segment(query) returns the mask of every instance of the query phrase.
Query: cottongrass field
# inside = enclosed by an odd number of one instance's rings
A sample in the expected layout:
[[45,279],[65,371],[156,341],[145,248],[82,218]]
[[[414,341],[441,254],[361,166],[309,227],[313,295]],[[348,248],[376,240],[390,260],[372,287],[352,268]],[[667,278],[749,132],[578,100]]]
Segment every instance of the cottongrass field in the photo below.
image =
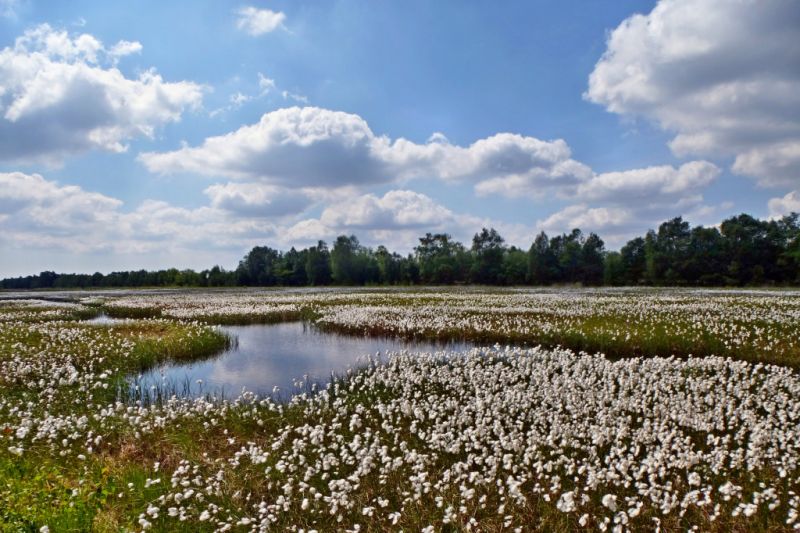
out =
[[[149,293],[73,293],[74,303],[51,303],[33,299],[0,301],[0,525],[14,531],[787,531],[800,528],[800,293],[784,291],[425,289],[420,290],[168,291]],[[306,320],[323,329],[350,334],[469,340],[488,347],[465,352],[365,354],[362,363],[318,389],[310,385],[285,401],[244,392],[238,397],[187,398],[168,390],[135,390],[128,379],[156,364],[212,358],[232,342],[215,325],[288,321]],[[102,326],[85,320],[101,312],[127,320]]]

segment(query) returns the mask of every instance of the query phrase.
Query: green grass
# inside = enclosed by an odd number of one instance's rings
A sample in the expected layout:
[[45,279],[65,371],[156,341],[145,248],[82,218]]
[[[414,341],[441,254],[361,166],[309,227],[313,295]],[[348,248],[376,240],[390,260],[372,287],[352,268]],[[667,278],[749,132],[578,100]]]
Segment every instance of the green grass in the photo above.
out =
[[[111,442],[109,449],[80,461],[73,453],[63,457],[52,453],[47,445],[34,445],[18,458],[3,447],[0,451],[0,531],[36,531],[47,523],[52,531],[117,531],[123,526],[133,526],[133,516],[124,510],[139,509],[145,501],[157,496],[157,489],[147,490],[143,487],[146,468],[150,466],[140,461],[121,458],[118,453],[124,443],[136,447],[142,443],[132,435],[127,435],[110,428],[104,436]],[[193,360],[212,356],[229,346],[232,339],[213,330],[203,330],[199,335],[191,328],[176,322],[156,322],[147,321],[125,323],[112,328],[104,326],[88,326],[76,321],[67,327],[92,330],[94,338],[135,343],[129,356],[122,358],[121,353],[110,350],[104,354],[104,361],[96,370],[108,369],[117,372],[115,379],[123,388],[125,375],[145,370],[161,362]],[[92,416],[95,406],[115,402],[118,394],[114,387],[94,391],[89,399],[78,393],[76,386],[59,387],[60,400],[47,408],[51,414],[64,413]],[[0,328],[0,361],[12,357],[21,344],[35,351],[47,345],[48,338],[23,326]],[[0,396],[4,400],[35,398],[38,394],[14,383],[5,383],[0,376]],[[90,353],[90,346],[75,342],[71,347],[75,365],[81,367],[92,362],[97,356]],[[3,415],[0,410],[0,431],[4,431]],[[138,490],[131,491],[126,487],[132,481]],[[82,318],[94,315],[87,312],[75,315]],[[32,319],[26,315],[21,324],[31,323]],[[193,442],[187,433],[184,442]]]
[[[514,331],[503,333],[455,328],[435,331],[423,330],[397,334],[391,327],[356,326],[352,327],[328,323],[317,323],[321,330],[359,336],[367,335],[379,337],[400,337],[411,340],[468,342],[480,345],[494,345],[542,346],[548,348],[563,347],[577,352],[600,353],[614,360],[633,357],[674,356],[681,359],[717,355],[755,363],[775,364],[800,369],[800,343],[781,342],[767,349],[754,342],[741,344],[726,344],[725,340],[707,331],[693,331],[687,336],[691,324],[673,321],[653,322],[639,322],[625,315],[599,315],[574,320],[573,324],[554,331],[534,331],[528,332]],[[800,324],[781,326],[778,333],[785,341],[794,341],[800,334]],[[553,321],[559,320],[553,317],[532,314],[523,317],[533,323],[544,318]],[[745,323],[740,325],[747,328],[760,327],[759,323]]]
[[[307,412],[302,402],[277,411],[259,412],[260,424],[249,414],[249,406],[232,407],[218,425],[208,428],[198,419],[185,418],[149,434],[146,439],[116,427],[102,429],[106,440],[100,452],[83,460],[55,455],[46,445],[34,446],[19,458],[0,447],[0,531],[36,531],[46,523],[52,531],[117,531],[137,528],[138,515],[161,493],[160,486],[145,488],[145,479],[154,477],[153,465],[157,460],[167,472],[183,458],[213,473],[213,458],[227,455],[246,442],[265,443],[288,427],[319,424],[326,420]],[[155,397],[119,394],[126,377],[165,362],[186,362],[209,358],[230,346],[231,338],[210,329],[196,335],[190,326],[177,321],[136,320],[109,326],[88,326],[77,321],[105,312],[114,318],[160,318],[159,308],[132,309],[109,306],[69,311],[59,318],[70,328],[91,328],[99,338],[134,343],[128,358],[113,350],[102,354],[106,359],[96,369],[114,371],[119,388],[95,391],[88,400],[65,386],[62,391],[64,403],[51,405],[51,410],[91,416],[97,407],[121,399],[132,405],[157,404],[166,400],[169,390]],[[674,333],[689,325],[639,322],[624,316],[600,314],[575,322],[563,330],[536,334],[501,334],[453,330],[414,336],[443,340],[469,340],[477,343],[540,344],[606,354],[611,357],[674,355],[681,357],[717,354],[752,361],[764,361],[800,367],[800,353],[791,345],[766,354],[753,345],[728,346],[716,336],[704,332],[691,339]],[[700,523],[702,531],[784,531],[785,505],[772,514],[762,508],[756,519],[727,519],[711,523],[697,509],[682,520],[673,515],[665,518],[651,508],[645,508],[635,523],[635,530],[652,530],[653,518],[662,518],[662,531],[684,531],[687,523]],[[217,503],[224,507],[243,506],[243,494],[273,502],[279,491],[267,484],[279,479],[264,475],[264,467],[274,466],[274,455],[266,465],[242,467],[225,480],[226,490]],[[527,507],[508,510],[528,531],[580,531],[576,516],[556,510],[554,502],[532,497]],[[17,344],[44,349],[47,341],[40,333],[17,327],[0,329],[0,361],[11,358]],[[222,315],[205,318],[208,323],[233,324],[266,323],[318,318],[318,309],[308,307],[297,313],[264,316]],[[418,530],[441,517],[441,511],[431,497],[424,497],[405,513],[401,526],[408,531]],[[393,502],[399,497],[393,490],[403,485],[410,472],[399,470],[387,482],[367,477],[357,491],[357,499],[366,502],[376,494],[386,494]],[[495,510],[499,500],[489,491],[485,507],[476,502],[466,514],[481,519],[481,531],[507,531]],[[360,389],[346,395],[348,411],[368,410],[395,394],[389,389]],[[276,531],[291,523],[328,531],[339,528],[335,517],[310,517],[299,513],[276,525]],[[44,314],[50,308],[20,309],[7,305],[0,313],[20,313],[20,323],[27,324],[57,320]],[[155,531],[210,531],[210,524],[193,521],[177,525],[162,518],[153,521]],[[0,397],[36,401],[36,393],[0,378]],[[737,482],[754,491],[760,480],[775,480],[775,472],[745,472]],[[367,521],[357,508],[344,511],[345,519],[363,523],[362,531],[382,531],[382,525]],[[75,345],[76,365],[85,365],[97,358],[86,346]],[[431,477],[460,458],[453,455],[433,467]],[[365,330],[326,325],[325,329],[362,335]],[[626,341],[613,331],[623,326],[631,337]],[[369,329],[368,334],[393,335],[391,330]],[[786,337],[797,335],[797,326],[786,326]],[[450,525],[441,531],[463,531],[463,525]],[[387,300],[394,306],[409,305],[405,299]],[[325,484],[317,479],[308,482],[322,490]],[[346,440],[355,434],[344,429],[341,434]],[[0,409],[0,432],[6,414]],[[168,475],[161,473],[162,483],[168,482]],[[457,501],[457,494],[443,497]],[[420,300],[428,305],[439,300]],[[530,315],[531,321],[544,318]]]

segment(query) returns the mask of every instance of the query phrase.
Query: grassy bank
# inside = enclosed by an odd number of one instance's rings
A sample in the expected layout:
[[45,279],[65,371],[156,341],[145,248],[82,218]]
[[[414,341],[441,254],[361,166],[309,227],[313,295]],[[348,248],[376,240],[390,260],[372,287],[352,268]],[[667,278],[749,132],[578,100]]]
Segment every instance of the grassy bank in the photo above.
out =
[[720,355],[753,362],[770,363],[796,367],[800,365],[800,293],[776,291],[705,291],[683,290],[485,290],[448,288],[417,290],[291,291],[188,293],[181,295],[149,295],[124,297],[106,302],[106,308],[112,316],[156,316],[196,320],[211,324],[238,324],[271,323],[304,319],[312,321],[322,329],[353,334],[436,340],[465,340],[483,344],[541,345],[604,354],[613,358],[665,356],[679,357]]

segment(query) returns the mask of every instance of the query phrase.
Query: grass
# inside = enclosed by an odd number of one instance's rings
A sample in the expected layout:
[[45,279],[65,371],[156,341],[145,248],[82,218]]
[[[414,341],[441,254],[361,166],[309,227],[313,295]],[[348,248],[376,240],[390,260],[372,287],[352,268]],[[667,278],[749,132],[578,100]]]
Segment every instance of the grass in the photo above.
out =
[[[292,311],[261,313],[221,313],[202,316],[197,318],[198,322],[215,325],[236,325],[269,324],[305,320],[308,316],[308,310]],[[101,306],[102,311],[111,318],[128,319],[169,318],[159,307],[145,307],[141,308],[131,307],[123,307],[112,305]]]
[[[105,436],[110,440],[119,439],[120,446],[96,455],[85,454],[85,459],[55,455],[45,446],[36,446],[21,457],[2,451],[0,455],[0,531],[37,531],[41,525],[49,524],[52,531],[118,531],[120,525],[131,525],[131,517],[123,509],[138,507],[157,491],[141,490],[147,465],[138,460],[146,458],[147,454],[127,455],[121,452],[128,441],[128,448],[141,448],[142,442],[131,435],[119,434],[112,429]],[[100,346],[112,338],[118,343],[133,343],[133,348],[127,356],[113,350],[106,353],[103,367],[116,373],[113,378],[124,389],[125,376],[160,363],[209,357],[230,346],[231,338],[210,329],[199,330],[173,322],[140,321],[121,324],[114,327],[86,326],[78,322],[69,322],[69,327],[78,330],[90,330]],[[26,329],[24,325],[35,322],[27,313],[19,325],[0,329],[0,359],[8,359],[21,344],[34,351],[49,344],[46,335]],[[79,416],[83,414],[91,416],[96,405],[116,401],[119,392],[113,386],[92,392],[88,401],[78,403],[67,401],[48,406],[48,411],[55,415],[60,411]],[[5,383],[0,378],[0,397],[5,400],[31,398],[37,396],[14,383]],[[76,365],[81,368],[96,357],[91,351],[91,346],[74,342],[70,347]],[[58,389],[64,400],[83,397],[74,386]],[[73,315],[83,319],[95,315],[95,311]],[[137,489],[132,492],[126,488],[132,482]],[[4,415],[0,409],[0,427]]]
[[155,322],[157,323],[125,323],[115,326],[116,334],[134,341],[135,347],[132,353],[134,368],[142,373],[164,362],[177,362],[199,361],[215,356],[232,345],[233,339],[221,333],[211,330],[202,330],[200,334],[194,335],[187,335],[185,329],[175,323]]
[[[208,473],[214,472],[216,458],[228,456],[245,442],[266,444],[288,428],[327,423],[316,411],[311,414],[300,400],[270,411],[243,405],[233,406],[214,425],[204,418],[178,417],[174,423],[153,430],[146,438],[126,428],[96,426],[106,439],[99,452],[78,460],[74,453],[62,458],[47,446],[34,444],[21,458],[7,451],[7,441],[0,450],[0,530],[35,531],[47,523],[52,531],[116,531],[138,528],[138,517],[163,491],[159,485],[146,487],[147,479],[169,476],[153,471],[157,461],[162,471],[170,471],[186,460]],[[77,367],[111,372],[117,386],[82,395],[75,386],[59,388],[61,403],[55,401],[46,408],[55,413],[92,416],[99,406],[119,401],[138,407],[164,404],[176,389],[160,391],[151,396],[132,394],[125,378],[166,362],[196,361],[211,357],[230,346],[232,340],[219,332],[169,320],[148,320],[162,316],[160,308],[89,307],[68,311],[56,307],[28,309],[0,306],[0,315],[15,315],[14,325],[0,323],[0,362],[11,359],[20,345],[44,353],[50,342],[43,332],[26,329],[27,325],[64,320],[64,329],[89,329],[100,346],[112,346],[99,364],[93,347],[77,342],[70,345]],[[502,333],[456,329],[410,333],[410,337],[490,343],[560,346],[617,357],[636,355],[674,355],[682,357],[721,354],[741,359],[800,366],[800,350],[792,344],[777,345],[766,354],[755,345],[730,345],[706,330],[687,337],[691,324],[637,321],[625,316],[600,314],[572,322],[562,330],[544,332]],[[703,531],[789,531],[783,523],[786,506],[771,514],[763,508],[755,519],[731,518],[711,522],[697,510],[683,518],[662,516],[647,506],[635,523],[635,530],[649,530],[657,517],[662,521],[662,531],[685,531],[687,523],[701,523]],[[245,505],[244,497],[274,501],[279,491],[269,483],[279,479],[264,474],[266,466],[275,468],[277,453],[261,466],[244,465],[225,479],[225,492],[214,501],[227,510]],[[533,496],[526,507],[509,509],[528,531],[580,531],[576,516],[556,510],[553,501]],[[462,531],[469,516],[481,520],[481,531],[507,531],[502,517],[496,513],[498,495],[489,490],[483,504],[474,501],[464,514],[464,522],[444,526],[443,531]],[[308,306],[300,311],[274,315],[217,315],[204,318],[207,323],[238,324],[280,322],[321,317],[320,307]],[[365,504],[376,495],[386,494],[394,506],[399,497],[392,488],[401,487],[411,472],[398,470],[391,479],[365,478],[358,489],[357,499]],[[441,517],[441,507],[432,497],[422,496],[399,524],[406,530],[418,530]],[[358,389],[346,395],[347,412],[369,411],[393,397],[392,389]],[[275,525],[277,529],[294,524],[329,532],[341,528],[335,516],[305,516],[300,512]],[[12,403],[34,402],[37,392],[0,378],[0,398]],[[154,530],[212,531],[212,524],[193,520],[182,524],[162,518],[151,520]],[[394,330],[322,324],[322,328],[346,333],[397,336]],[[366,519],[358,506],[343,511],[344,521],[364,523],[363,531],[382,531],[383,525]],[[760,481],[776,479],[774,471],[743,473],[740,483],[755,491]],[[86,326],[79,322],[101,313],[134,321],[104,326]],[[524,315],[530,322],[556,320],[555,315]],[[459,458],[452,457],[432,468],[431,477]],[[797,335],[797,325],[786,325],[783,334],[787,339]],[[326,490],[326,484],[317,478],[308,482],[319,490]],[[0,406],[0,427],[12,417]],[[390,307],[409,305],[406,300],[387,300]],[[345,429],[341,433],[343,439],[353,438],[358,432]],[[344,389],[352,379],[344,377],[337,382]],[[445,501],[458,501],[458,494],[444,495]],[[129,352],[118,348],[124,344],[133,345]],[[767,327],[749,322],[741,327]],[[630,338],[619,335],[621,325]],[[424,382],[419,394],[426,394]],[[413,439],[410,431],[402,437]],[[601,508],[599,500],[591,505]]]
[[[639,309],[629,311],[616,309],[605,301],[609,299],[605,294],[596,298],[593,309],[570,316],[564,308],[531,312],[500,308],[451,312],[447,302],[430,297],[411,301],[389,296],[372,304],[391,313],[432,314],[431,309],[442,309],[438,316],[453,317],[452,326],[431,328],[424,325],[411,329],[400,330],[392,319],[353,323],[325,320],[324,305],[310,313],[322,330],[347,334],[405,338],[411,340],[465,341],[480,345],[507,344],[526,346],[563,347],[577,352],[602,353],[613,359],[632,357],[672,356],[682,359],[718,355],[746,361],[800,368],[800,322],[790,317],[797,316],[800,298],[785,306],[784,315],[779,319],[760,319],[753,316],[770,316],[770,303],[753,302],[743,297],[723,300],[719,307],[705,314],[683,311],[707,298],[710,303],[720,297],[688,298],[676,302],[677,310],[660,311],[659,292],[653,292],[652,310],[646,314]],[[491,323],[492,327],[464,325],[472,323]]]
[[[220,312],[200,315],[195,318],[202,323],[226,325],[265,324],[303,320],[314,323],[323,330],[348,334],[406,338],[412,340],[465,341],[483,345],[498,343],[528,346],[563,347],[579,352],[602,353],[611,358],[669,356],[681,358],[720,355],[752,362],[774,364],[800,368],[800,323],[791,318],[800,313],[800,297],[782,298],[783,293],[774,290],[774,296],[759,299],[718,291],[698,295],[687,291],[661,291],[654,289],[642,291],[591,292],[591,309],[583,308],[574,315],[570,313],[571,297],[581,292],[567,290],[564,301],[552,303],[546,299],[537,311],[524,311],[497,301],[514,292],[485,289],[469,290],[445,289],[440,292],[387,290],[325,293],[325,298],[306,302],[301,294],[296,296],[297,310],[273,312]],[[352,324],[326,320],[327,313],[340,307],[369,305],[391,313],[435,313],[443,317],[453,316],[453,326],[429,328],[423,324],[411,330],[399,330],[395,319],[380,323]],[[154,300],[151,307],[126,307],[111,301],[103,308],[110,316],[122,318],[165,317],[159,305],[160,300]],[[647,303],[647,307],[618,306],[626,298]],[[757,318],[773,315],[775,303],[780,303],[777,318]],[[492,323],[491,327],[470,325],[470,321]],[[278,292],[270,291],[263,294],[266,302]],[[694,307],[714,303],[701,313]],[[453,311],[461,305],[466,305],[468,309]],[[538,294],[548,296],[555,292],[546,291]]]

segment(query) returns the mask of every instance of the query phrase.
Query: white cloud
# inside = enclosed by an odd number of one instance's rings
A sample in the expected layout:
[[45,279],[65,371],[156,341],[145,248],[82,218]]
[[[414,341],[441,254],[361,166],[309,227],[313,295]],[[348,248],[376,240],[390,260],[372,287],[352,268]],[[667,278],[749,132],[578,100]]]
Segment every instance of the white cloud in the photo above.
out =
[[[394,251],[411,252],[424,232],[446,232],[469,247],[472,235],[483,227],[494,227],[512,244],[527,248],[538,230],[561,232],[576,227],[600,233],[609,245],[622,245],[625,238],[642,233],[644,224],[654,225],[679,213],[710,217],[715,213],[691,187],[683,187],[683,196],[668,196],[659,203],[657,195],[665,180],[650,179],[653,195],[652,201],[625,201],[611,192],[597,193],[610,175],[599,175],[591,193],[587,193],[593,200],[572,205],[533,225],[517,224],[456,212],[424,194],[410,190],[391,190],[382,195],[362,194],[351,188],[332,189],[288,188],[261,182],[237,182],[212,185],[205,190],[209,205],[189,209],[150,199],[127,211],[120,200],[74,186],[62,186],[41,176],[16,173],[0,174],[0,247],[4,254],[29,253],[39,250],[69,258],[76,254],[99,254],[107,258],[128,257],[136,263],[138,255],[151,267],[166,266],[167,258],[180,258],[181,263],[204,268],[198,257],[211,264],[221,261],[212,254],[232,262],[252,246],[266,244],[283,249],[314,244],[319,238],[329,242],[339,234],[356,234],[366,246],[385,244]],[[667,172],[661,168],[635,170],[614,180],[608,191],[621,191],[616,182],[627,183],[647,173],[693,175],[692,164]],[[322,207],[318,218],[305,215],[313,206]]]
[[276,227],[273,223],[252,217],[232,216],[228,211],[212,206],[193,209],[180,208],[161,201],[147,200],[130,212],[122,211],[123,204],[120,200],[74,186],[62,186],[39,175],[14,172],[0,174],[0,247],[4,250],[12,248],[21,250],[44,249],[68,254],[99,253],[127,254],[156,252],[171,253],[176,250],[224,249],[233,248],[240,251],[273,235]]
[[400,138],[395,140],[374,134],[364,120],[357,115],[312,107],[291,107],[264,114],[259,122],[221,136],[207,138],[201,145],[164,153],[142,153],[139,158],[150,171],[164,173],[186,172],[254,181],[259,180],[272,184],[292,187],[362,185],[426,178],[475,182],[480,192],[509,191],[508,181],[516,180],[529,191],[576,185],[591,177],[591,169],[571,159],[569,148],[563,140],[546,141],[509,133],[500,133],[478,141],[466,147],[451,144],[442,136],[435,136],[427,144],[419,144]]
[[370,194],[352,196],[346,203],[331,203],[323,211],[320,217],[302,220],[278,232],[277,239],[283,246],[298,245],[305,246],[314,244],[320,239],[330,241],[338,235],[356,234],[362,244],[369,246],[385,245],[392,251],[409,254],[419,243],[419,238],[427,232],[449,234],[469,248],[474,234],[484,227],[494,227],[505,237],[507,243],[527,248],[534,238],[533,227],[522,224],[511,224],[496,220],[455,212],[423,194],[409,190],[390,190],[382,196]]
[[252,96],[244,94],[240,92],[236,92],[236,93],[230,96],[229,100],[234,107],[239,107],[248,101],[252,100]]
[[236,10],[237,20],[237,28],[247,33],[252,36],[259,36],[263,34],[272,32],[282,26],[285,19],[285,14],[281,12],[275,12],[268,9],[259,9],[252,6],[245,6]]
[[[0,249],[4,254],[33,253],[38,250],[65,257],[81,254],[99,254],[107,257],[140,254],[152,259],[158,256],[188,258],[194,253],[215,262],[209,252],[216,250],[225,257],[237,258],[252,246],[267,244],[285,249],[291,246],[307,246],[321,239],[329,241],[337,235],[356,233],[365,245],[387,244],[393,251],[410,252],[425,232],[447,232],[468,245],[473,234],[483,226],[494,226],[510,241],[527,246],[532,238],[531,228],[453,212],[427,196],[410,190],[392,190],[381,196],[356,194],[350,190],[332,191],[319,218],[299,219],[304,208],[321,198],[321,191],[296,191],[255,183],[233,183],[212,186],[205,190],[211,205],[191,209],[175,206],[163,201],[146,200],[128,212],[120,200],[74,186],[62,186],[39,175],[14,172],[0,175]],[[347,194],[348,202],[339,201],[339,196]],[[163,263],[149,262],[151,266],[168,266]],[[202,268],[209,265],[191,263]]]
[[142,47],[137,43],[122,41],[109,51],[93,36],[86,34],[71,36],[65,31],[58,31],[45,24],[29,30],[16,40],[14,46],[0,50],[0,142],[0,160],[59,164],[66,156],[92,149],[120,152],[127,150],[126,141],[139,137],[152,137],[158,127],[166,123],[178,121],[185,110],[198,107],[202,100],[202,87],[192,82],[167,83],[153,71],[145,71],[136,79],[127,79],[116,67],[103,68],[103,61],[115,62],[121,55],[137,52]]
[[319,220],[328,227],[369,230],[439,228],[457,220],[452,211],[436,203],[429,196],[408,190],[392,190],[380,197],[370,194],[359,196],[346,203],[338,203],[325,208]]
[[800,137],[797,139],[789,140],[751,149],[737,155],[733,167],[734,171],[741,174],[761,177],[760,182],[765,185],[786,186],[797,186],[800,182]]
[[586,99],[604,105],[612,112],[627,116],[640,116],[654,121],[662,128],[676,134],[669,145],[676,155],[735,156],[734,172],[755,177],[761,185],[797,186],[800,175],[800,9],[797,0],[745,0],[720,2],[716,0],[661,0],[649,14],[630,16],[609,35],[606,51],[590,76]]
[[[213,118],[224,113],[238,109],[247,102],[254,101],[266,97],[272,92],[277,90],[277,85],[275,80],[267,77],[258,72],[258,92],[252,95],[237,91],[229,97],[229,105],[215,109],[209,112],[209,116]],[[292,99],[308,102],[306,98],[296,95],[292,95]],[[282,91],[283,98],[286,100],[288,92]]]
[[548,232],[566,232],[574,228],[579,228],[585,231],[598,231],[602,229],[617,229],[637,220],[631,210],[619,207],[591,207],[586,204],[578,204],[565,207],[538,223],[539,227]]
[[711,163],[703,161],[692,161],[677,168],[667,165],[598,174],[578,187],[576,197],[579,203],[570,205],[537,222],[537,227],[550,233],[560,233],[576,228],[597,233],[612,247],[617,247],[633,236],[641,235],[646,229],[655,227],[665,220],[681,215],[692,217],[695,223],[701,223],[712,217],[721,210],[729,210],[733,205],[710,206],[705,204],[702,192],[720,176],[720,169]]
[[303,104],[308,104],[309,100],[307,97],[299,94],[293,93],[284,89],[281,94],[284,100],[291,100]]
[[137,54],[141,53],[143,47],[140,42],[121,40],[110,49],[108,53],[111,58],[115,60],[128,55]]
[[[154,172],[190,172],[203,175],[224,176],[267,187],[265,197],[277,190],[300,189],[322,205],[327,205],[316,222],[303,221],[287,231],[287,236],[313,234],[312,241],[330,234],[366,232],[369,243],[390,238],[411,247],[420,231],[447,231],[467,240],[482,225],[492,225],[507,232],[523,246],[531,228],[457,214],[426,196],[410,191],[394,190],[381,197],[360,192],[366,187],[381,183],[401,183],[424,178],[473,184],[478,195],[498,194],[513,198],[524,196],[568,199],[571,205],[538,222],[538,227],[551,231],[567,231],[576,226],[601,233],[611,231],[617,236],[638,233],[680,213],[697,213],[707,217],[716,207],[704,205],[703,191],[718,178],[721,169],[707,161],[692,161],[677,167],[665,165],[625,171],[595,174],[589,167],[571,158],[571,152],[564,140],[546,141],[509,133],[499,133],[465,146],[453,145],[442,133],[434,133],[424,145],[374,134],[364,120],[356,115],[316,108],[291,108],[266,113],[258,123],[221,136],[208,138],[198,147],[185,147],[174,152],[141,154],[140,160]],[[307,192],[347,188],[347,201],[337,202]],[[244,194],[237,194],[237,205],[227,204],[229,209],[246,209]],[[261,202],[254,199],[253,211],[261,208]]]
[[703,190],[713,182],[720,175],[720,169],[711,163],[704,161],[693,161],[676,168],[668,165],[623,171],[598,174],[590,180],[579,185],[576,196],[585,201],[601,201],[610,202],[616,205],[640,205],[655,202],[663,204],[670,203]]
[[269,78],[258,72],[258,83],[261,95],[265,95],[276,88],[276,84],[274,79]]
[[317,219],[307,219],[296,223],[280,233],[284,243],[298,243],[302,245],[311,245],[315,244],[320,240],[329,240],[336,236],[336,229],[327,226]]
[[98,193],[87,192],[76,186],[60,186],[54,182],[46,180],[38,174],[29,175],[19,172],[0,173],[0,213],[16,216],[19,212],[26,211],[30,220],[38,225],[49,226],[66,221],[90,222],[107,220],[107,216],[121,205],[120,201]]
[[91,247],[106,246],[106,243],[94,242],[93,238],[97,236],[95,229],[115,223],[117,211],[122,204],[119,200],[97,193],[85,191],[77,186],[61,186],[37,174],[29,175],[18,172],[0,174],[0,214],[10,215],[0,223],[0,240],[15,242],[22,246],[72,246],[78,252]]
[[770,199],[768,203],[769,213],[770,218],[778,218],[791,213],[800,213],[800,193],[797,191],[791,191],[784,196]]
[[223,209],[235,214],[259,217],[277,217],[289,215],[299,215],[313,203],[312,193],[260,183],[228,183],[226,184],[216,184],[207,188],[204,192],[210,198],[212,207]]

